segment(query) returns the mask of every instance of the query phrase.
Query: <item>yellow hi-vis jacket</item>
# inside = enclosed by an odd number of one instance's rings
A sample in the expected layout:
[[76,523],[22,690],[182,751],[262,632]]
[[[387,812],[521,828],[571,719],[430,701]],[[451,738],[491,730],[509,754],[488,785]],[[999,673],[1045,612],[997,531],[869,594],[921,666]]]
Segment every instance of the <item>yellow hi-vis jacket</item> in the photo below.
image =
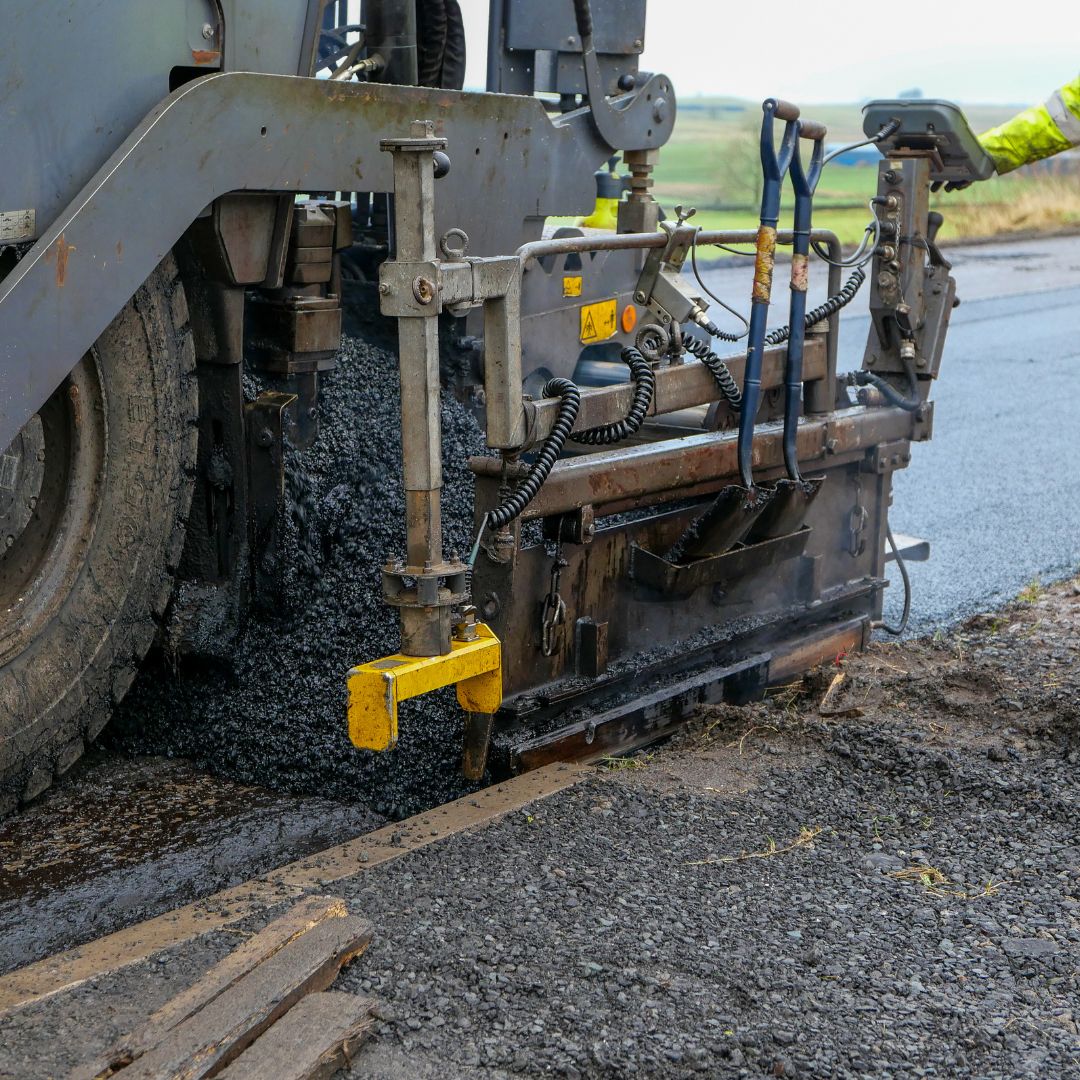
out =
[[1080,145],[1080,75],[1054,92],[1044,104],[1029,108],[1002,124],[980,135],[978,140],[995,162],[996,171],[1001,174]]

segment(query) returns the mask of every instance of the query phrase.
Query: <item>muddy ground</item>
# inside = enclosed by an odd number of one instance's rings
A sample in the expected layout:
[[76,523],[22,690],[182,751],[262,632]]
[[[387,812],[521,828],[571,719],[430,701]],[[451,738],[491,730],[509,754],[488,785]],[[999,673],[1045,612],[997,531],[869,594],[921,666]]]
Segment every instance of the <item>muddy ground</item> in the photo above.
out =
[[[612,763],[582,783],[476,832],[459,835],[332,886],[376,926],[376,942],[338,981],[337,988],[380,998],[382,1023],[350,1075],[369,1077],[727,1077],[1080,1077],[1080,582],[1032,589],[1009,607],[923,641],[877,644],[745,708],[710,708],[684,735],[664,748]],[[0,1076],[53,1076],[94,1051],[235,944],[236,932],[220,932],[0,1020]]]

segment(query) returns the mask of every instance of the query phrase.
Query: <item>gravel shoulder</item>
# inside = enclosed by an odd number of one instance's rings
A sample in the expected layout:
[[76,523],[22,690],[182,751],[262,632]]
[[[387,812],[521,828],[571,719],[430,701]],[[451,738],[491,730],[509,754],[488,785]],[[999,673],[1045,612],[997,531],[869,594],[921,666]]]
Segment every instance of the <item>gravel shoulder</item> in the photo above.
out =
[[[1065,582],[927,640],[877,644],[747,707],[710,709],[674,744],[607,767],[577,786],[476,832],[454,837],[333,887],[376,925],[376,942],[336,985],[382,1001],[380,1030],[348,1075],[385,1078],[542,1076],[1080,1077],[1080,660],[1080,586]],[[218,935],[0,1020],[0,1075],[48,1077],[90,1053],[145,1003],[148,1009],[226,947],[227,936]]]

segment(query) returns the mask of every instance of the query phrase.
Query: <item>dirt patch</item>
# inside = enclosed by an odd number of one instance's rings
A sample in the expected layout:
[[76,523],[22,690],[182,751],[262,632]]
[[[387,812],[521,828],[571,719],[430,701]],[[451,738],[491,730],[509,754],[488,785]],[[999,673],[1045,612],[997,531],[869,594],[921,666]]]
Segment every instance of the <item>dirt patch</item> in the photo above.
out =
[[912,641],[875,641],[865,653],[848,655],[787,685],[771,689],[763,701],[744,707],[722,705],[703,708],[698,720],[677,737],[662,756],[639,755],[611,767],[659,792],[682,788],[733,795],[755,789],[763,777],[779,769],[802,769],[818,755],[846,753],[849,739],[893,740],[919,747],[923,753],[977,751],[996,764],[1017,760],[1020,754],[1054,747],[1074,762],[1080,761],[1080,578],[1044,589],[1035,582],[1001,611],[976,615],[949,633]]

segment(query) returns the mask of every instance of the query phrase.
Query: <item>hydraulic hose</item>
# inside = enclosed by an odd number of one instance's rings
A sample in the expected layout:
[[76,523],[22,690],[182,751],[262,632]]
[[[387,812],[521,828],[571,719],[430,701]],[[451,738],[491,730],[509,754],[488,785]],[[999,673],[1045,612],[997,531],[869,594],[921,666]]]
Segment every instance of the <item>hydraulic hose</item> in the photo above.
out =
[[857,386],[873,386],[883,395],[890,404],[909,412],[915,412],[924,404],[919,393],[917,376],[910,359],[904,357],[904,364],[909,386],[909,397],[905,398],[897,389],[884,379],[872,372],[861,370],[852,373],[848,378]]
[[487,525],[494,529],[503,528],[518,517],[536,496],[549,475],[575,423],[580,406],[580,393],[578,388],[571,380],[556,377],[547,383],[543,392],[543,397],[560,397],[561,401],[552,430],[545,439],[528,472],[504,501],[487,515]]
[[683,338],[683,348],[703,363],[712,373],[725,400],[736,410],[742,409],[742,395],[736,382],[725,362],[710,349],[707,343],[688,335]]
[[635,387],[634,397],[627,415],[624,419],[571,435],[572,441],[590,445],[600,445],[618,442],[636,433],[644,420],[653,398],[655,387],[655,377],[652,367],[637,348],[629,346],[622,349],[621,358],[629,367]]
[[887,523],[886,528],[887,538],[900,573],[904,589],[904,597],[903,608],[900,622],[895,626],[884,620],[877,621],[873,624],[873,628],[883,630],[892,636],[901,636],[907,628],[911,609],[912,592],[909,574],[904,560],[899,551],[890,527]]
[[[805,315],[805,328],[807,329],[831,317],[852,301],[867,277],[863,268],[856,268],[840,290],[817,307]],[[765,339],[766,345],[773,346],[786,342],[790,336],[790,325],[777,328],[767,334]]]

